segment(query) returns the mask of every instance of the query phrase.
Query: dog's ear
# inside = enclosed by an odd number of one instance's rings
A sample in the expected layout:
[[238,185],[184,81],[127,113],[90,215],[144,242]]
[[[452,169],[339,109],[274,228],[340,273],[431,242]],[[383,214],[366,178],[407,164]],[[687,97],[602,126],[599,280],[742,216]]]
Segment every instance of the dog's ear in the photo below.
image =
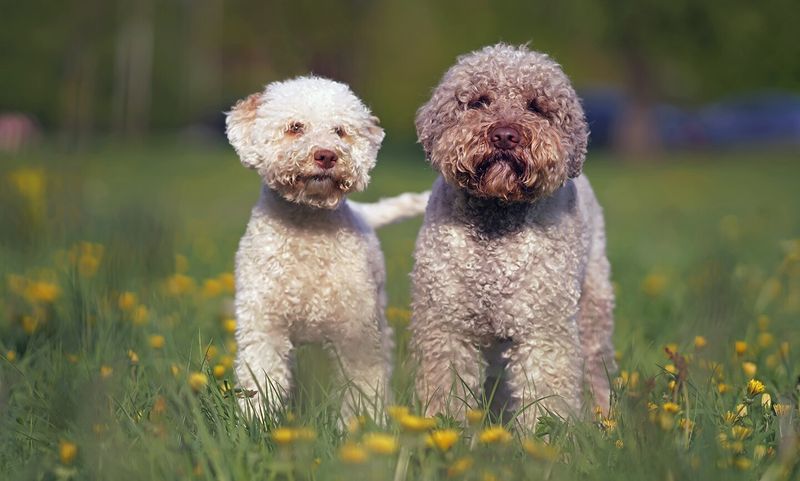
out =
[[226,133],[229,141],[239,156],[242,164],[247,167],[253,169],[257,168],[260,164],[262,160],[253,138],[253,132],[257,115],[257,111],[261,101],[262,93],[255,93],[242,100],[237,102],[226,116]]
[[567,164],[568,174],[569,178],[574,178],[580,176],[582,172],[582,167],[584,163],[587,150],[589,131],[588,126],[583,112],[579,106],[580,113],[568,123],[573,125],[569,129],[570,138],[572,146],[568,155]]
[[378,117],[374,115],[369,115],[368,123],[367,128],[367,133],[370,140],[372,142],[377,146],[379,146],[385,137],[385,133],[383,129],[380,125],[380,121]]

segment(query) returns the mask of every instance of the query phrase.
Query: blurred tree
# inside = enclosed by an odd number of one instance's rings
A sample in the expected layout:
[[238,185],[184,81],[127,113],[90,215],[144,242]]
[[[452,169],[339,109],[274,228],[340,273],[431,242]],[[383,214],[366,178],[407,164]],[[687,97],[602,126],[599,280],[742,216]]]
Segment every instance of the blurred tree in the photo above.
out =
[[705,2],[640,0],[565,0],[557,3],[543,0],[380,0],[339,0],[324,2],[313,0],[134,0],[130,1],[68,0],[57,5],[42,0],[0,0],[0,110],[21,110],[36,115],[47,129],[58,130],[73,144],[93,133],[111,130],[128,135],[175,128],[212,118],[220,122],[220,112],[237,99],[273,80],[311,72],[348,82],[374,109],[394,138],[413,135],[413,113],[457,55],[499,41],[514,43],[531,42],[532,47],[549,53],[560,62],[578,87],[600,84],[619,86],[630,99],[616,136],[620,148],[633,153],[654,148],[653,107],[664,100],[690,104],[716,99],[732,93],[765,88],[800,89],[800,43],[796,39],[796,0]]

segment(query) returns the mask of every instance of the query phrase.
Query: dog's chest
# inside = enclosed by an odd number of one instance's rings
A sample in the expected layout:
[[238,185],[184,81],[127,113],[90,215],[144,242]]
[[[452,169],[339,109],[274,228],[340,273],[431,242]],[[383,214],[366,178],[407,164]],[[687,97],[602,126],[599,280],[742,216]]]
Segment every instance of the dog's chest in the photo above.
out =
[[376,240],[368,234],[360,231],[351,225],[341,225],[328,228],[296,228],[274,223],[261,226],[260,241],[251,245],[248,261],[257,263],[263,283],[261,294],[278,322],[285,323],[295,341],[323,342],[330,335],[331,319],[356,319],[374,313],[380,259],[373,259]]
[[569,209],[537,216],[535,211],[514,221],[509,220],[499,225],[467,225],[465,238],[466,250],[463,268],[459,270],[466,293],[464,297],[466,307],[478,334],[494,337],[512,338],[521,330],[557,316],[568,316],[575,307],[580,294],[579,283],[586,255],[586,247],[580,220]]

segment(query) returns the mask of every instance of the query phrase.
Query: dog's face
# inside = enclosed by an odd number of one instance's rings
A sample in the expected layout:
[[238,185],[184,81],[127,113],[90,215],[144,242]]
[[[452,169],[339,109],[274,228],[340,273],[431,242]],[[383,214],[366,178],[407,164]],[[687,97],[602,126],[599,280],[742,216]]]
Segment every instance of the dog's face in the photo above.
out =
[[563,185],[567,179],[580,175],[586,151],[588,131],[581,105],[568,79],[558,64],[545,55],[520,47],[499,44],[464,56],[446,73],[429,101],[419,109],[416,119],[417,134],[429,160],[448,182],[466,190],[476,196],[514,202],[530,201],[550,194]]
[[263,92],[252,95],[236,104],[226,118],[227,136],[245,166],[257,170],[266,185],[289,201],[324,208],[336,208],[347,193],[364,189],[369,182],[369,172],[375,164],[378,150],[384,136],[377,119],[346,85],[318,77],[302,77],[297,79],[269,84]]

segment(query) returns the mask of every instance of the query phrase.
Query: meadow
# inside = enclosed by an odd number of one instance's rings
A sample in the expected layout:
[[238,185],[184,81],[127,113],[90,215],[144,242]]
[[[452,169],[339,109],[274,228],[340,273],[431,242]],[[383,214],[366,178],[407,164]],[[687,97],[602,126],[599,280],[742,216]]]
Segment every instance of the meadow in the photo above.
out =
[[[231,149],[167,144],[140,147],[100,146],[79,154],[65,154],[46,148],[17,156],[0,156],[0,479],[24,480],[481,480],[800,479],[799,417],[800,331],[800,165],[796,151],[706,152],[666,155],[648,162],[622,163],[609,154],[591,152],[585,168],[604,207],[617,300],[615,338],[619,371],[612,374],[613,408],[607,416],[587,406],[583,419],[544,418],[533,433],[500,422],[474,404],[466,426],[447,418],[422,418],[412,392],[413,374],[407,361],[408,277],[419,219],[388,227],[379,232],[386,258],[390,304],[386,312],[396,336],[394,403],[381,419],[338,419],[341,387],[330,381],[330,363],[314,346],[298,350],[299,387],[283,410],[260,422],[244,418],[239,410],[231,367],[236,349],[231,308],[233,255],[260,187],[257,175],[241,167]],[[435,175],[412,146],[389,146],[383,151],[368,191],[354,197],[363,200],[429,187]]]

